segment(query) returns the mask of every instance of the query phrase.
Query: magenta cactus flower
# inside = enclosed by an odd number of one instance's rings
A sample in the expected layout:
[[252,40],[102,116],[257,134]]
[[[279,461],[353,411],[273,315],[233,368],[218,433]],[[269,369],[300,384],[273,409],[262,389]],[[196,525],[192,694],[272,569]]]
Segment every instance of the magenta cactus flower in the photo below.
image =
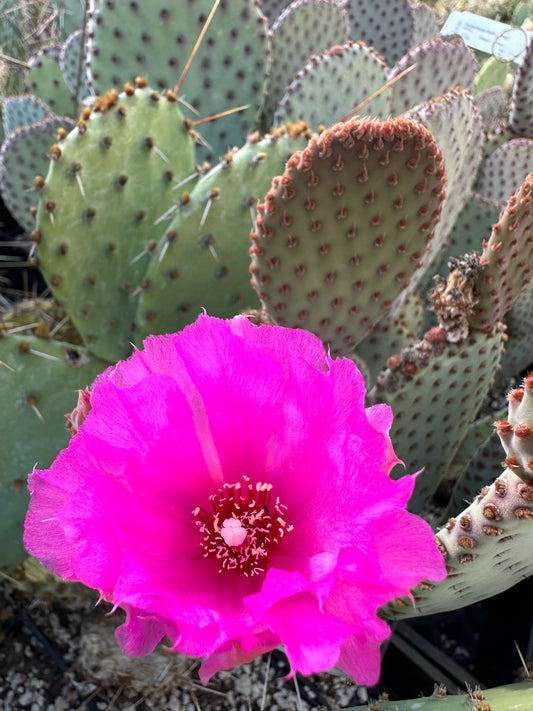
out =
[[202,658],[201,680],[284,644],[293,672],[309,674],[337,666],[361,684],[376,684],[380,668],[379,643],[391,633],[387,624],[375,614],[378,607],[425,579],[437,581],[445,578],[445,568],[428,523],[406,511],[415,476],[392,480],[388,473],[397,462],[388,433],[393,418],[387,405],[364,408],[365,389],[361,374],[350,359],[331,359],[318,338],[306,331],[252,324],[245,316],[225,321],[204,316],[178,334],[151,337],[128,359],[105,371],[92,385],[77,432],[49,469],[30,474],[31,503],[26,521],[26,549],[61,577],[79,581],[99,591],[102,598],[125,610],[127,618],[115,634],[126,655],[147,655],[164,636],[173,650]]

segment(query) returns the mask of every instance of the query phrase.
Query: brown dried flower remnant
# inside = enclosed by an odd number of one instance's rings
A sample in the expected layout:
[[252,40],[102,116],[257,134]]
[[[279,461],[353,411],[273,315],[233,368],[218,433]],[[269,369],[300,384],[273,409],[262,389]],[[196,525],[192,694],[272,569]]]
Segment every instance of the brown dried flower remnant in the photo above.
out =
[[475,252],[464,255],[461,259],[452,257],[449,262],[450,273],[447,280],[440,276],[435,276],[435,288],[429,295],[432,310],[437,314],[440,327],[446,330],[446,337],[449,342],[460,342],[467,338],[469,331],[469,317],[479,298],[475,290],[475,280],[481,268],[479,255]]

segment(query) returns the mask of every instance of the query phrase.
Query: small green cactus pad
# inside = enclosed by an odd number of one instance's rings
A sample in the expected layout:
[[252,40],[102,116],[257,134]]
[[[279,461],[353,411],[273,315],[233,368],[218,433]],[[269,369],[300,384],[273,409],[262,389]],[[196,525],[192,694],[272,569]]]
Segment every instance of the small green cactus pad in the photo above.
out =
[[476,70],[476,61],[473,51],[460,39],[445,41],[439,38],[435,38],[417,47],[409,52],[394,66],[389,75],[389,79],[393,79],[406,70],[414,65],[413,69],[396,82],[393,87],[392,108],[392,115],[400,115],[414,106],[444,94],[452,88],[459,86],[472,92]]
[[[387,68],[382,58],[370,48],[362,43],[354,43],[350,41],[343,46],[336,46],[313,57],[303,69],[297,73],[280,102],[274,118],[274,124],[279,125],[287,121],[303,120],[316,130],[320,125],[330,126],[338,121],[384,86],[387,80]],[[386,90],[362,108],[360,113],[385,120],[390,115],[391,103],[391,90]]]
[[26,90],[44,101],[57,116],[74,116],[77,111],[77,104],[73,100],[71,93],[63,77],[60,66],[61,47],[53,45],[45,48],[29,59],[30,68],[26,78]]
[[[530,680],[490,689],[470,689],[467,694],[449,696],[445,689],[438,687],[432,697],[419,697],[409,700],[371,702],[363,711],[519,711],[530,711],[533,693],[533,687]],[[362,707],[358,706],[357,708],[346,709],[346,711],[362,711]]]
[[51,115],[52,111],[45,103],[35,96],[29,95],[14,96],[7,97],[2,104],[2,116],[4,132],[7,137],[18,128],[31,125],[42,121]]
[[482,195],[492,200],[505,203],[508,199],[524,181],[529,174],[533,172],[533,140],[526,138],[518,138],[505,143],[498,148],[486,159],[481,167],[475,186],[475,190]]
[[517,71],[513,88],[512,101],[512,105],[509,119],[511,128],[516,134],[524,136],[533,136],[533,112],[532,108],[533,100],[533,38],[531,38],[521,63]]
[[505,313],[511,309],[516,299],[531,279],[533,258],[533,172],[510,199],[502,212],[498,223],[494,225],[489,240],[485,243],[480,259],[482,268],[479,272],[475,284],[475,288],[480,300],[474,307],[473,313],[469,320],[472,328],[492,332],[503,319]]
[[503,88],[496,86],[485,90],[475,96],[474,102],[482,118],[485,132],[488,133],[494,131],[503,124],[507,100]]
[[137,320],[140,327],[139,337],[150,334],[177,330],[194,320],[204,307],[211,316],[230,317],[246,308],[256,308],[260,305],[250,284],[249,233],[253,226],[254,210],[258,197],[264,195],[271,183],[272,176],[282,171],[288,157],[296,150],[305,146],[309,136],[304,125],[276,131],[261,140],[256,135],[250,136],[244,147],[224,157],[221,163],[198,182],[190,193],[181,199],[181,206],[152,255],[140,298]]
[[345,4],[350,23],[351,31],[350,38],[354,41],[362,41],[385,57],[390,66],[399,60],[408,50],[411,46],[414,30],[415,21],[412,9],[408,0],[375,0],[371,3],[367,0],[348,0]]
[[[470,453],[474,452],[456,482],[452,492],[445,516],[447,518],[463,508],[470,503],[481,489],[485,486],[489,486],[497,477],[501,473],[504,456],[500,439],[496,431],[492,431],[481,445],[475,449],[470,446]],[[467,441],[471,445],[471,437],[467,436],[461,445],[462,455],[466,449],[465,444]]]
[[358,344],[355,354],[363,359],[367,365],[370,376],[370,383],[374,384],[378,375],[383,369],[388,358],[421,338],[423,334],[424,318],[425,314],[424,305],[420,296],[417,292],[409,293],[403,300],[399,309],[388,314],[377,323],[369,334]]
[[448,244],[440,257],[440,264],[435,268],[435,273],[440,274],[445,273],[450,257],[456,257],[479,249],[485,236],[490,235],[492,227],[498,220],[501,211],[506,205],[497,203],[476,193],[470,193],[462,209],[457,218],[450,234]]
[[476,76],[475,83],[475,93],[476,95],[494,87],[503,87],[506,83],[509,72],[509,66],[506,62],[502,62],[497,56],[490,56],[482,64]]
[[272,62],[269,74],[268,88],[263,111],[267,125],[271,125],[273,115],[279,101],[283,96],[286,88],[300,69],[305,66],[312,55],[339,44],[344,44],[349,38],[349,25],[345,10],[339,5],[328,0],[295,0],[280,16],[273,24],[271,30],[271,52]]
[[[422,258],[423,268],[431,270],[430,265],[440,261],[440,257],[446,246],[449,235],[463,206],[468,199],[475,178],[478,165],[481,159],[484,139],[482,122],[470,94],[465,91],[453,89],[440,98],[423,104],[410,112],[405,116],[421,122],[433,135],[442,153],[447,176],[446,196],[441,213],[441,218],[435,229],[435,235],[430,247]],[[411,284],[409,289],[413,289],[416,284]]]
[[0,389],[2,393],[0,412],[3,445],[0,449],[0,566],[15,566],[23,560],[26,554],[22,542],[23,525],[28,502],[26,477],[36,464],[40,467],[49,466],[59,450],[67,445],[69,437],[65,425],[65,413],[71,411],[76,403],[76,390],[87,386],[106,367],[106,363],[90,356],[82,349],[69,343],[61,343],[32,336],[4,335],[0,340]]
[[4,201],[11,213],[23,228],[27,230],[33,230],[35,223],[35,219],[32,213],[38,204],[38,194],[35,188],[35,176],[46,172],[49,162],[49,152],[50,146],[56,139],[58,129],[63,128],[70,129],[74,122],[66,117],[58,118],[54,117],[33,125],[19,128],[4,141],[0,153],[0,163],[3,169],[0,173],[0,190]]
[[437,533],[436,540],[446,562],[448,575],[444,581],[434,584],[423,583],[412,590],[415,603],[414,608],[408,598],[400,598],[381,609],[384,616],[390,619],[432,614],[448,611],[469,605],[501,592],[533,574],[533,559],[531,552],[533,545],[533,489],[507,468],[490,487],[485,487],[472,503]]
[[302,327],[314,332],[330,345],[334,354],[348,353],[391,308],[394,301],[418,269],[421,257],[431,239],[443,198],[444,171],[442,157],[431,134],[419,123],[398,119],[384,122],[354,119],[334,126],[311,140],[306,148],[289,159],[284,174],[275,178],[263,204],[258,205],[257,232],[252,234],[252,279],[259,296],[274,322],[293,327]]
[[488,391],[503,350],[505,336],[499,331],[491,336],[484,334],[471,334],[460,343],[448,343],[444,328],[436,327],[427,332],[423,340],[405,349],[398,355],[389,358],[386,369],[378,377],[376,385],[368,395],[371,403],[384,402],[390,405],[394,413],[394,420],[390,434],[397,456],[403,461],[408,472],[423,471],[418,477],[416,487],[410,501],[410,508],[417,512],[422,510],[424,503],[435,491],[444,473],[451,462],[468,426],[478,411]]
[[82,30],[78,30],[69,36],[62,47],[60,57],[60,67],[65,81],[70,90],[72,95],[77,97],[78,104],[81,105],[84,99],[91,95],[87,82],[87,69],[85,63],[85,48],[81,46],[85,41],[85,36]]
[[[266,20],[258,10],[257,3],[250,0],[233,0],[220,3],[179,91],[198,114],[183,110],[194,120],[207,117],[244,105],[250,106],[238,114],[203,124],[199,130],[215,157],[222,155],[234,145],[241,145],[245,135],[251,130],[262,99],[268,59],[268,42]],[[150,85],[158,89],[175,88],[213,5],[213,0],[197,0],[186,3],[176,0],[153,0],[149,2],[107,2],[91,0],[91,15],[88,50],[88,69],[93,88],[98,93],[117,87],[139,75],[147,78]]]
[[429,6],[424,4],[416,5],[411,4],[411,9],[414,19],[414,26],[413,35],[411,39],[411,47],[415,47],[433,38],[438,34],[439,30],[438,24],[434,12]]
[[129,84],[120,96],[113,90],[97,101],[91,110],[85,108],[76,128],[63,140],[51,149],[53,160],[41,191],[35,238],[38,243],[42,271],[54,295],[66,309],[92,352],[110,360],[116,360],[129,354],[136,309],[135,287],[141,284],[149,259],[149,251],[154,248],[162,228],[154,224],[159,216],[174,204],[173,179],[194,172],[194,146],[173,93],[162,95],[147,88],[142,81],[136,89]]

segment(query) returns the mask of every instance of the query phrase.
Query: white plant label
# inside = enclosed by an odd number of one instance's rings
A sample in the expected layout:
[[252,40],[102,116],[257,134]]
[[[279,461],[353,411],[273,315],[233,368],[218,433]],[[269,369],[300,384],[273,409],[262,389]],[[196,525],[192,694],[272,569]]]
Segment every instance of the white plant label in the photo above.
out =
[[498,21],[468,12],[452,11],[441,30],[441,35],[456,34],[461,36],[466,44],[472,48],[493,55],[503,61],[512,61],[519,64],[532,34],[519,27],[514,27]]

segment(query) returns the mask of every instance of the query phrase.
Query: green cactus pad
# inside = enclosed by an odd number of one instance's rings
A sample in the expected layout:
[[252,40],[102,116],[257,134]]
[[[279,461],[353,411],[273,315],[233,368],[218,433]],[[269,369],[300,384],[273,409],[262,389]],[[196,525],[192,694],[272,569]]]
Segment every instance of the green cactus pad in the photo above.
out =
[[196,318],[204,307],[211,316],[230,317],[246,308],[256,308],[260,305],[250,284],[249,233],[253,226],[254,210],[258,197],[264,195],[274,175],[282,171],[288,157],[307,142],[305,127],[301,126],[277,131],[261,140],[252,135],[243,148],[226,156],[223,161],[196,184],[170,224],[166,223],[164,236],[151,256],[151,260],[145,279],[147,286],[141,293],[137,320],[140,326],[140,335],[178,330]]
[[50,465],[60,449],[66,446],[69,438],[65,425],[65,414],[73,409],[77,401],[76,390],[87,386],[106,367],[106,363],[88,355],[84,350],[71,344],[16,334],[0,337],[0,389],[2,393],[0,412],[3,445],[0,449],[0,566],[15,566],[23,560],[26,554],[22,542],[23,525],[29,497],[26,487],[26,476],[35,466],[46,467]]
[[498,223],[494,225],[490,238],[485,244],[480,259],[482,268],[477,276],[475,287],[479,299],[469,320],[472,328],[492,332],[499,325],[507,311],[511,309],[516,299],[531,279],[533,256],[533,172],[510,199],[502,212]]
[[415,23],[413,12],[409,0],[375,0],[371,3],[366,0],[348,0],[345,4],[350,23],[351,31],[350,38],[354,41],[362,41],[373,48],[383,56],[391,66],[398,61],[411,47]]
[[77,111],[77,103],[73,101],[72,95],[63,77],[60,66],[61,46],[47,46],[29,60],[30,68],[26,78],[26,90],[44,101],[57,116],[74,116]]
[[446,561],[448,576],[444,581],[434,584],[423,583],[412,590],[415,603],[414,608],[408,598],[400,598],[381,609],[383,616],[392,619],[445,612],[469,605],[504,591],[533,573],[533,559],[531,555],[533,544],[533,488],[527,485],[507,468],[491,486],[483,489],[474,502],[455,517],[435,537]]
[[429,6],[424,4],[416,5],[412,4],[411,9],[414,19],[414,26],[413,35],[411,39],[411,47],[415,47],[435,37],[438,33],[439,29],[435,14]]
[[402,302],[399,309],[387,315],[376,324],[372,330],[358,345],[355,354],[363,359],[367,366],[370,375],[372,386],[375,382],[377,377],[384,367],[388,358],[422,337],[424,324],[424,306],[421,298],[417,292],[409,293]]
[[[342,46],[336,46],[312,58],[303,69],[299,71],[280,102],[274,118],[274,124],[279,125],[287,121],[303,120],[315,129],[321,125],[330,126],[338,121],[384,86],[387,80],[387,68],[382,58],[370,48],[363,44],[350,42]],[[390,115],[391,103],[391,90],[386,90],[362,108],[359,114],[385,119]]]
[[423,471],[418,477],[415,490],[410,500],[410,508],[417,512],[422,510],[424,503],[434,492],[466,433],[468,424],[474,419],[488,391],[504,347],[504,335],[500,330],[493,335],[473,333],[459,343],[448,343],[444,328],[436,327],[427,332],[423,340],[389,359],[387,368],[378,377],[376,385],[368,395],[371,402],[387,402],[395,414],[390,434],[397,456],[403,461],[408,472]]
[[7,97],[2,105],[2,116],[4,132],[7,137],[18,128],[31,125],[42,121],[52,114],[51,109],[41,100],[31,95],[22,95]]
[[415,64],[413,69],[396,82],[393,87],[392,115],[399,115],[416,105],[445,94],[451,89],[459,86],[471,92],[474,85],[476,69],[476,61],[472,50],[460,39],[445,41],[439,38],[435,38],[417,47],[409,52],[394,66],[389,75],[389,79],[393,79]]
[[430,247],[423,256],[422,261],[425,269],[431,271],[431,265],[439,262],[448,240],[449,235],[461,210],[468,199],[481,157],[484,139],[482,123],[469,92],[453,89],[440,98],[426,103],[407,113],[405,117],[419,121],[432,133],[442,153],[447,177],[446,196],[441,213],[441,218],[435,229],[435,235]]
[[[195,115],[184,106],[183,110],[193,121],[244,105],[250,107],[237,114],[202,124],[198,130],[212,148],[215,159],[235,145],[240,145],[253,126],[256,114],[262,99],[268,59],[268,41],[266,23],[255,2],[248,0],[233,0],[220,4],[178,93],[199,113]],[[117,87],[139,75],[144,77],[152,87],[159,89],[175,88],[213,5],[213,0],[195,0],[194,4],[174,1],[153,0],[149,3],[104,2],[100,0],[92,0],[88,52],[88,69],[93,88],[98,93]]]
[[87,84],[87,69],[85,63],[85,55],[84,46],[82,51],[82,44],[85,40],[85,36],[82,30],[78,30],[69,36],[62,47],[60,57],[60,67],[65,81],[72,95],[77,97],[78,104],[81,105],[84,99],[91,95],[90,91]]
[[39,197],[35,187],[35,176],[46,172],[49,162],[49,152],[50,146],[56,139],[58,128],[70,128],[74,123],[70,118],[50,118],[36,124],[19,128],[4,141],[0,153],[0,162],[4,169],[0,173],[0,189],[4,201],[11,213],[23,228],[27,230],[33,230],[35,223],[35,219],[31,211],[37,207]]
[[482,64],[476,76],[475,83],[475,91],[476,95],[485,91],[491,88],[497,87],[501,88],[505,85],[509,72],[509,64],[500,60],[497,56],[490,56]]
[[489,133],[494,131],[503,124],[507,100],[503,88],[496,86],[485,90],[475,96],[474,102],[483,120],[485,133]]
[[271,52],[272,62],[269,74],[268,88],[263,111],[266,118],[267,125],[271,125],[273,116],[278,103],[282,99],[286,88],[299,70],[306,65],[311,56],[336,45],[343,44],[348,40],[349,26],[346,13],[341,6],[326,0],[295,0],[280,16],[273,24],[271,30]]
[[508,199],[524,181],[529,174],[533,172],[533,140],[525,138],[520,138],[506,142],[494,151],[484,162],[480,170],[475,186],[475,190],[482,195],[497,202],[505,203]]
[[512,105],[509,119],[511,128],[516,134],[524,136],[533,136],[533,114],[532,110],[533,92],[533,38],[530,40],[521,63],[517,71],[513,88],[512,101]]
[[264,203],[258,206],[257,232],[252,235],[252,277],[255,288],[273,320],[279,324],[311,330],[330,345],[334,354],[349,352],[391,308],[394,300],[406,286],[418,268],[422,254],[431,238],[443,198],[444,171],[441,155],[431,134],[419,124],[401,119],[383,122],[355,119],[345,124],[340,123],[311,139],[307,148],[291,157],[283,175],[275,178]]
[[[372,702],[364,711],[530,711],[533,694],[533,687],[530,680],[490,689],[472,689],[466,694],[451,696],[438,687],[435,694],[430,697],[419,697],[409,700]],[[362,711],[362,706],[347,709],[345,711]]]
[[138,295],[134,289],[142,282],[149,259],[148,255],[161,235],[161,227],[154,224],[159,216],[174,204],[173,180],[194,172],[193,144],[174,95],[163,96],[147,88],[129,88],[122,95],[112,91],[97,101],[92,110],[86,109],[76,128],[53,150],[55,156],[40,195],[36,234],[42,271],[54,295],[68,311],[90,349],[101,357],[116,361],[130,353]]

